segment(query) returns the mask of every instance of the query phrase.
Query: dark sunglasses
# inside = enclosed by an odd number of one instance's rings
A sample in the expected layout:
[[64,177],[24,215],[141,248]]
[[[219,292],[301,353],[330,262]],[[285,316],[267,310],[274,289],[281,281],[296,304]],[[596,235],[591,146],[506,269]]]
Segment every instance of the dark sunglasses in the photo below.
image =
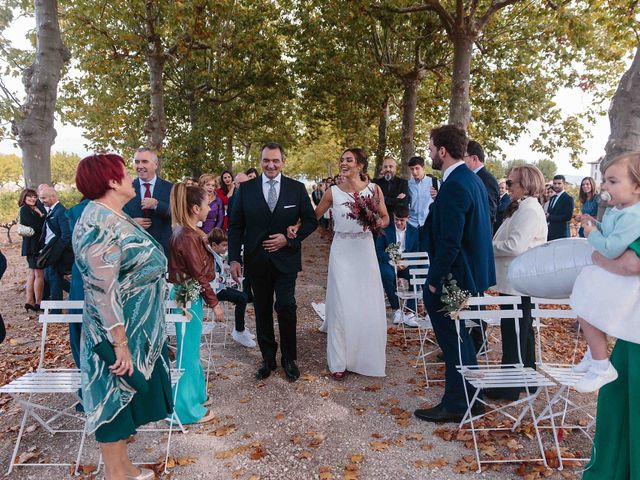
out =
[[505,182],[507,187],[510,188],[515,184],[520,183],[518,182],[510,180],[512,179],[507,179]]

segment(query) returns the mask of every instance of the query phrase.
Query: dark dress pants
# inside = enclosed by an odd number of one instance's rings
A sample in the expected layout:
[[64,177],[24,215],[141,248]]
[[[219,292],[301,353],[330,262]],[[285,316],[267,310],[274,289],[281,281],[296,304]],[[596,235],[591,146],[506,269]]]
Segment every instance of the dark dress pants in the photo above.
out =
[[249,275],[253,292],[256,321],[257,339],[264,361],[275,362],[278,345],[275,338],[273,319],[274,301],[275,294],[275,310],[278,316],[282,359],[286,361],[293,361],[297,360],[296,347],[296,325],[297,321],[296,312],[295,287],[297,272],[289,273],[281,273],[269,262],[253,268]]
[[[424,302],[430,318],[439,345],[444,355],[445,361],[445,388],[441,403],[448,411],[455,413],[464,413],[467,408],[463,379],[455,366],[459,364],[458,339],[455,323],[449,316],[445,316],[441,310],[444,306],[440,299],[440,293],[432,294],[425,284],[424,295]],[[462,360],[463,365],[477,365],[476,354],[472,340],[465,326],[465,322],[461,319],[460,332]],[[467,390],[470,400],[475,393],[475,388],[467,382]]]
[[244,331],[245,327],[245,313],[248,300],[247,294],[236,289],[230,288],[226,288],[217,293],[218,300],[223,301],[227,301],[235,305],[235,329],[238,333]]

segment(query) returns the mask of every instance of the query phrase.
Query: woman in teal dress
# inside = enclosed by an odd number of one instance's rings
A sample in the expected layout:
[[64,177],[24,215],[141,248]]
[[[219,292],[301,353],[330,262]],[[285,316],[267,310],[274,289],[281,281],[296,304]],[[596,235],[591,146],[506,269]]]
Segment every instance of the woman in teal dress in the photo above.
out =
[[[190,321],[186,324],[184,338],[181,329],[177,327],[177,360],[184,371],[176,387],[175,411],[182,424],[205,423],[215,418],[213,412],[206,409],[211,403],[207,396],[205,379],[200,356],[203,310],[203,299],[213,310],[217,321],[223,321],[223,311],[210,283],[215,277],[214,259],[209,251],[206,234],[197,227],[198,222],[203,222],[206,218],[210,208],[205,190],[196,186],[188,186],[183,183],[178,183],[173,187],[170,198],[171,211],[174,230],[170,240],[169,257],[169,281],[176,285],[195,278],[200,287],[201,293],[196,300],[192,301],[189,309]],[[172,298],[176,297],[174,288]]]
[[[591,177],[585,177],[581,182],[579,194],[579,199],[581,203],[581,214],[586,214],[596,218],[598,211],[599,196],[596,190],[596,185],[594,179]],[[579,237],[584,238],[585,236],[583,227],[579,227]]]
[[[90,201],[75,226],[72,239],[78,269],[84,283],[85,302],[80,352],[80,362],[82,393],[88,432],[95,433],[104,460],[107,480],[154,479],[153,470],[135,468],[128,456],[126,442],[139,426],[166,418],[172,412],[171,391],[167,356],[164,312],[166,259],[160,246],[147,233],[122,211],[122,207],[136,195],[122,157],[114,154],[96,154],[85,158],[79,163],[76,175],[76,184],[81,193]],[[108,347],[116,356],[110,367],[93,349],[98,345]],[[122,376],[134,373],[143,375],[144,388],[137,384],[137,392]]]
[[[593,445],[591,459],[583,474],[583,480],[640,480],[640,344],[617,339],[610,360],[618,372],[617,380],[607,384],[599,390],[596,423],[596,432]],[[615,260],[608,259],[596,251],[593,255],[594,263],[606,270],[622,275],[640,275],[640,239],[631,245],[629,250]]]

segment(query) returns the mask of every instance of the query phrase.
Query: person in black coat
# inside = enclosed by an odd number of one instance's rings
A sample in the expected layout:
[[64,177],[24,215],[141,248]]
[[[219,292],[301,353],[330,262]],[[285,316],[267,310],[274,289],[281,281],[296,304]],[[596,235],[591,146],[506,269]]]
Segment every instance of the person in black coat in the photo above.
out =
[[170,195],[173,184],[157,176],[159,165],[158,156],[151,150],[145,147],[137,149],[134,158],[134,164],[138,177],[134,180],[133,185],[137,196],[128,202],[123,209],[137,223],[145,229],[163,248],[166,257],[169,257],[168,246],[172,234],[170,202]]
[[496,221],[494,224],[494,234],[498,230],[504,219],[505,212],[511,203],[511,199],[507,191],[506,180],[502,179],[499,183],[499,189],[500,197],[496,217]]
[[382,176],[372,181],[379,186],[383,192],[385,205],[389,214],[393,213],[397,205],[408,205],[408,181],[396,176],[397,165],[395,159],[390,156],[384,157],[381,173]]
[[464,160],[467,165],[472,171],[478,175],[484,185],[487,192],[491,225],[494,227],[500,198],[499,187],[497,180],[484,166],[485,156],[483,148],[477,141],[469,140]]
[[28,272],[26,288],[26,302],[24,306],[26,310],[38,311],[42,300],[44,284],[44,269],[38,269],[36,265],[37,257],[41,247],[40,243],[46,211],[39,207],[38,196],[37,192],[32,189],[26,189],[21,192],[18,203],[19,207],[19,223],[34,229],[34,235],[27,237],[23,237],[21,255],[27,259],[28,267]]
[[548,230],[548,235],[547,240],[549,241],[561,238],[566,238],[570,237],[570,230],[569,223],[573,215],[574,205],[574,198],[564,190],[565,184],[565,177],[562,175],[556,175],[553,179],[552,189],[557,193],[551,198],[547,212]]
[[[283,147],[276,143],[267,143],[260,150],[260,161],[263,174],[242,184],[233,205],[228,228],[230,269],[233,279],[238,283],[241,276],[241,264],[244,260],[244,273],[249,277],[253,291],[258,343],[263,357],[263,361],[255,376],[259,379],[267,378],[276,367],[276,356],[278,345],[275,339],[273,317],[274,307],[278,317],[281,344],[282,364],[288,381],[296,381],[300,374],[297,364],[296,331],[297,318],[296,313],[295,285],[298,272],[302,270],[301,253],[301,242],[317,228],[318,223],[304,184],[281,174],[285,159]],[[296,238],[287,238],[287,227],[295,225],[301,221]],[[241,246],[244,245],[244,257],[241,258]]]

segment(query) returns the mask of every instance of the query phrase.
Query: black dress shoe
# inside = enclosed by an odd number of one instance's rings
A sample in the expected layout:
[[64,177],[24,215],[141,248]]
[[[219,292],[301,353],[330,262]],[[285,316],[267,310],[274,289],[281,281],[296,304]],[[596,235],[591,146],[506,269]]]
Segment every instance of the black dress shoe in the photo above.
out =
[[266,378],[270,376],[271,372],[275,370],[277,366],[276,365],[275,361],[269,361],[263,360],[262,364],[255,374],[256,379],[261,380]]
[[445,407],[440,404],[430,409],[421,409],[415,410],[414,415],[420,420],[438,423],[458,423],[462,420],[464,413],[456,413],[448,411]]
[[287,380],[291,382],[295,382],[300,376],[300,372],[295,362],[296,361],[282,361],[282,365],[284,369]]

